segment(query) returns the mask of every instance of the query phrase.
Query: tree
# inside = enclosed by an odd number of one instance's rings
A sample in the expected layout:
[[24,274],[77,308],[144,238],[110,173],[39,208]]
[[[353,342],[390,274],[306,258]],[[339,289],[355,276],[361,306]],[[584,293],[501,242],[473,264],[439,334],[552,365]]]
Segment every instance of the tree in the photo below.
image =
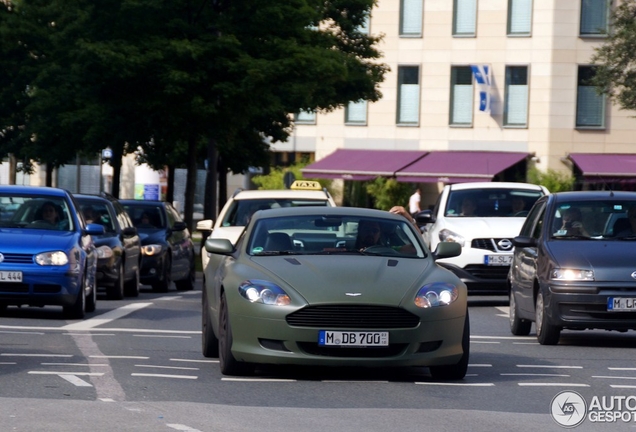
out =
[[599,47],[595,49],[595,53],[590,61],[597,66],[595,75],[591,80],[593,84],[599,88],[601,92],[618,102],[622,109],[631,110],[636,110],[636,59],[634,55],[636,44],[636,2],[627,0],[620,3],[612,12],[612,31]]

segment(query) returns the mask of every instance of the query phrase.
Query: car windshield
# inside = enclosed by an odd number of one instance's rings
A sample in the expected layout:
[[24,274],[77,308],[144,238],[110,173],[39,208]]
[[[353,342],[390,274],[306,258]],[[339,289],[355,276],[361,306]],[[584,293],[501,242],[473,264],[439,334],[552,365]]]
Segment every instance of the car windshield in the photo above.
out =
[[450,192],[446,208],[444,212],[445,216],[456,217],[525,217],[535,201],[543,195],[543,191],[537,190],[502,188],[489,188],[485,189],[455,190]]
[[248,254],[258,256],[308,254],[347,254],[418,258],[426,257],[426,253],[416,238],[417,234],[406,220],[402,221],[389,219],[367,218],[356,216],[324,216],[314,215],[300,216],[265,218],[257,220],[247,241]]
[[168,225],[165,215],[160,205],[148,204],[142,204],[138,205],[132,204],[125,204],[124,206],[135,226],[141,231],[148,230],[154,230],[165,229]]
[[296,198],[279,198],[277,199],[270,198],[266,199],[251,199],[235,200],[233,204],[226,214],[222,222],[222,226],[226,227],[231,226],[246,226],[252,216],[256,211],[270,209],[286,207],[324,206],[328,206],[329,202],[326,200],[300,199]]
[[69,206],[66,200],[61,197],[51,197],[43,195],[31,194],[4,194],[0,196],[0,227],[22,228],[29,229],[40,229],[64,231],[74,230],[73,219],[69,217],[70,213]]
[[551,230],[553,238],[562,239],[615,239],[619,241],[627,240],[636,241],[636,200],[599,200],[597,201],[575,201],[559,203],[551,217]]

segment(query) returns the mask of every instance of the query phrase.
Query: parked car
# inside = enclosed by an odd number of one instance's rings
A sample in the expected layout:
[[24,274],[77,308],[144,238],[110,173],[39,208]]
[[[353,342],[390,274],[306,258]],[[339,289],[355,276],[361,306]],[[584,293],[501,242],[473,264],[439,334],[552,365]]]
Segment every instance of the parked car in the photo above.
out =
[[512,240],[515,246],[514,257],[508,279],[510,294],[510,329],[514,335],[529,335],[533,321],[539,343],[545,345],[557,345],[562,329],[599,329],[625,331],[636,328],[636,192],[588,191],[584,192],[559,192],[539,199],[530,212],[519,235]]
[[101,225],[85,223],[79,215],[79,207],[69,191],[57,188],[21,186],[0,186],[0,202],[13,204],[10,218],[0,220],[0,311],[11,305],[19,306],[24,305],[42,307],[49,305],[62,306],[65,318],[80,319],[96,309],[96,275],[97,255],[92,236],[102,235],[105,231]]
[[223,264],[217,268],[207,267],[202,303],[202,350],[205,357],[218,357],[221,373],[231,375],[251,373],[255,364],[293,364],[298,365],[396,367],[427,366],[435,379],[460,379],[465,376],[469,355],[469,326],[466,286],[455,275],[435,264],[436,259],[459,255],[461,248],[457,243],[441,243],[435,254],[429,252],[415,226],[401,216],[378,210],[355,208],[313,206],[257,211],[235,245],[227,238],[208,238],[204,246],[208,252],[223,256]]
[[189,230],[179,214],[170,203],[161,201],[133,200],[120,200],[138,231],[141,239],[141,283],[151,285],[154,291],[166,292],[174,280],[177,290],[194,290],[196,275],[194,245]]
[[104,289],[108,297],[115,300],[123,299],[124,295],[135,297],[139,296],[141,248],[141,240],[128,214],[117,198],[103,192],[100,196],[95,195],[77,194],[73,195],[80,205],[82,215],[87,222],[99,224],[104,227],[104,235],[94,236],[94,242],[97,249],[98,260],[97,267],[97,283],[98,289]]
[[[335,202],[329,192],[316,181],[298,180],[292,183],[290,189],[282,190],[249,190],[237,189],[221,210],[215,222],[211,220],[202,220],[197,223],[196,229],[202,232],[202,245],[207,237],[218,238],[227,238],[234,244],[242,233],[251,216],[258,210],[277,208],[313,206],[336,206]],[[205,269],[210,259],[210,254],[206,253],[202,246],[201,251],[202,268]],[[218,265],[218,258],[212,265]]]
[[446,185],[440,195],[433,209],[420,212],[416,217],[418,223],[424,227],[423,234],[428,247],[433,250],[442,242],[456,242],[462,246],[462,252],[460,256],[437,261],[439,264],[452,271],[466,283],[470,294],[507,294],[506,280],[512,259],[513,247],[511,239],[518,235],[529,209],[539,197],[549,194],[545,187],[531,184],[509,182],[477,182]]

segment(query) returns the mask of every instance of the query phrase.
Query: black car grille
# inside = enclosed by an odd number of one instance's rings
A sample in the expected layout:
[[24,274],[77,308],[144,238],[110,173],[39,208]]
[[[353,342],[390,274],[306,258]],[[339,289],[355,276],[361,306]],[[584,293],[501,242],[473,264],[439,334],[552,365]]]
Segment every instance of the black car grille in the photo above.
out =
[[475,265],[468,265],[463,269],[469,273],[476,278],[485,279],[506,280],[509,272],[510,266],[497,266]]
[[387,347],[348,348],[340,347],[321,347],[315,343],[299,342],[298,344],[299,348],[308,354],[313,355],[329,357],[350,358],[373,358],[392,357],[401,354],[409,344],[392,344]]
[[[0,286],[0,292],[8,294],[29,294],[29,284],[23,283],[2,283]],[[58,284],[34,284],[33,287],[33,293],[40,294],[50,294],[57,293],[61,292],[62,287]]]
[[488,238],[482,238],[480,239],[473,239],[471,243],[471,247],[475,249],[479,249],[488,250],[494,252],[510,252],[514,249],[512,247],[505,249],[497,246],[500,241],[505,239],[503,238],[494,238],[496,239]]
[[287,316],[286,320],[289,325],[300,327],[331,328],[358,329],[381,329],[404,328],[416,328],[420,323],[419,317],[403,309],[385,306],[359,305],[327,305],[325,306],[310,306],[297,311]]
[[29,291],[29,284],[23,283],[11,282],[9,283],[2,283],[0,286],[0,292],[7,293],[28,293]]
[[2,252],[3,258],[2,264],[33,264],[33,254],[4,253]]

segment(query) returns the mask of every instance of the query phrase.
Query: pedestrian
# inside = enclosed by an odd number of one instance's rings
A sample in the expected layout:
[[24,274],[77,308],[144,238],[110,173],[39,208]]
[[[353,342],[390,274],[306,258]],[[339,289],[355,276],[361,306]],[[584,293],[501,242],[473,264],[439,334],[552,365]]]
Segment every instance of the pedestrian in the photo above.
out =
[[421,193],[420,188],[417,188],[414,193],[410,196],[409,201],[409,211],[411,215],[415,215],[421,211],[420,205],[421,199]]

